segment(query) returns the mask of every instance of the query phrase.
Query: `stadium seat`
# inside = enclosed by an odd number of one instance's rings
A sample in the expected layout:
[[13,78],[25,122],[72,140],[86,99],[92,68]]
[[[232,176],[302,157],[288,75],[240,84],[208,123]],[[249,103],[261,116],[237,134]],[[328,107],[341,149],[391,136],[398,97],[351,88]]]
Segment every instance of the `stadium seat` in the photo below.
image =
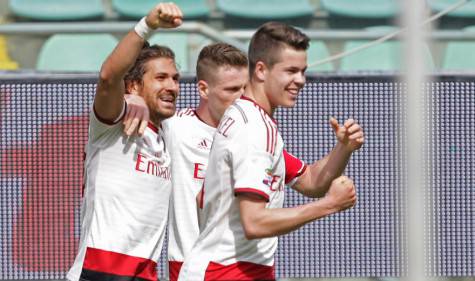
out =
[[173,50],[175,54],[175,58],[178,65],[180,71],[185,72],[189,71],[188,54],[188,35],[185,33],[165,33],[161,34],[156,34],[152,36],[149,40],[150,44],[154,44],[163,45],[167,46]]
[[0,37],[0,70],[14,70],[18,69],[18,63],[14,61],[9,57],[7,47],[7,42],[5,37],[1,36]]
[[[146,0],[135,1],[137,0],[112,0],[112,5],[115,11],[119,12],[119,15],[126,18],[139,19],[148,13],[152,7],[156,5],[160,2],[170,2],[168,1]],[[207,5],[206,0],[176,0],[172,2],[177,4],[181,9],[183,13],[185,18],[194,18],[205,17],[210,13],[210,9]]]
[[69,20],[80,20],[103,17],[104,11],[101,0],[44,0],[40,1],[36,0],[9,0],[10,9],[14,15],[34,20],[50,21]]
[[[342,58],[340,68],[343,71],[370,71],[374,70],[381,71],[397,71],[401,69],[403,65],[401,42],[390,40],[368,48]],[[344,48],[344,52],[354,49],[370,42],[367,40],[351,40],[345,43]],[[424,47],[424,55],[426,63],[426,67],[430,69],[434,69],[434,63],[429,49],[426,44]],[[383,26],[381,27],[377,27],[367,28],[368,31],[372,31],[379,32],[384,31],[385,34],[395,30],[395,28]]]
[[340,16],[360,18],[389,18],[395,16],[398,10],[398,2],[394,0],[321,0],[320,3],[322,8],[332,14]]
[[[475,17],[475,2],[473,1],[467,1],[464,5],[454,10],[447,14],[447,16],[456,17]],[[430,7],[433,12],[439,12],[460,1],[458,0],[428,0],[429,7]]]
[[112,51],[119,41],[110,34],[76,34],[72,35],[66,34],[57,34],[49,38],[41,48],[37,62],[37,70],[60,71],[99,71],[102,64],[106,58]]
[[[310,43],[310,46],[307,52],[307,60],[309,65],[317,61],[328,58],[330,54],[324,42],[318,41],[313,41],[313,39]],[[310,67],[311,66],[308,67],[307,72],[316,72],[329,71],[333,71],[334,69],[332,62],[329,62],[324,64]]]
[[295,0],[291,1],[287,0],[217,0],[216,4],[219,10],[223,11],[227,15],[238,17],[254,19],[283,19],[310,16],[312,16],[317,7],[310,4],[308,0]]
[[[472,54],[475,49],[475,41],[453,41],[447,43],[442,64],[442,68],[445,70],[475,70],[475,56]],[[465,32],[470,33],[475,33],[475,26],[471,26],[464,29]]]

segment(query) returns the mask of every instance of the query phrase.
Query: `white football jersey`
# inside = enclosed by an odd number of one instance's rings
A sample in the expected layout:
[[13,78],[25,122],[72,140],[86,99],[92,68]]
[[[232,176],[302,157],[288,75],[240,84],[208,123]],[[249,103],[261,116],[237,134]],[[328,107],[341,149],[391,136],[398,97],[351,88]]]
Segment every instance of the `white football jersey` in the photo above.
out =
[[283,140],[278,131],[276,122],[260,107],[250,99],[243,97],[233,104],[225,113],[216,131],[209,161],[204,187],[202,212],[205,219],[201,226],[201,233],[192,250],[186,258],[180,273],[179,280],[265,280],[274,279],[274,254],[277,248],[278,237],[247,240],[242,227],[238,203],[235,196],[240,193],[255,193],[268,202],[266,208],[283,208],[285,184],[292,185],[307,167],[302,161],[285,152]]
[[190,108],[186,108],[177,112],[175,116],[162,122],[162,126],[166,136],[167,144],[172,160],[172,194],[169,212],[168,245],[169,275],[170,280],[176,280],[181,266],[184,260],[186,254],[190,252],[199,235],[198,214],[197,215],[196,197],[202,188],[213,138],[216,128],[210,126],[200,119],[195,110]]
[[92,111],[90,115],[89,137],[86,149],[85,172],[85,187],[81,210],[81,232],[78,253],[74,263],[66,277],[70,280],[142,280],[157,280],[157,263],[164,240],[171,189],[171,181],[170,160],[161,130],[150,123],[143,137],[128,137],[122,132],[123,126],[120,121],[113,124],[106,124]]

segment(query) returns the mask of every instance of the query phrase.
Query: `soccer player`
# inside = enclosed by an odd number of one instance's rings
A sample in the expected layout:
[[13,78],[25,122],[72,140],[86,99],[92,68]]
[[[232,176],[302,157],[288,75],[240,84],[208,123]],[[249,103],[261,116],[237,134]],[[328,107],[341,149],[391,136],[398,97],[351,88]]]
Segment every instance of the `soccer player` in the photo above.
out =
[[[172,161],[172,197],[170,206],[168,246],[169,276],[171,281],[177,280],[180,267],[199,235],[198,215],[196,202],[196,198],[202,187],[208,161],[209,152],[212,145],[214,133],[225,110],[238,98],[242,95],[248,80],[248,63],[246,55],[235,47],[225,43],[217,43],[206,46],[202,49],[198,57],[196,70],[198,91],[200,96],[198,108],[186,108],[181,110],[173,117],[161,123],[170,144],[166,146],[170,153]],[[134,132],[139,120],[146,119],[148,114],[144,112],[145,107],[139,96],[127,100],[127,104],[137,108],[134,112],[128,114],[126,131]],[[131,119],[137,116],[135,122]]]
[[[78,253],[74,263],[67,276],[68,280],[157,280],[156,268],[165,233],[171,188],[170,160],[160,125],[161,121],[174,115],[179,86],[178,81],[179,76],[175,65],[174,54],[168,47],[145,45],[145,40],[152,30],[159,28],[171,28],[179,26],[182,21],[182,13],[176,5],[169,3],[163,3],[156,6],[121,41],[104,63],[101,69],[92,111],[90,115],[89,138],[86,149],[85,172],[85,187],[81,213],[81,234]],[[126,110],[124,99],[126,93],[143,97],[151,114],[151,120],[142,137],[129,137],[123,133],[123,124],[120,122]]]
[[[331,125],[336,135],[337,144],[327,156],[309,166],[285,151],[273,114],[278,107],[294,107],[300,90],[304,85],[309,37],[285,24],[273,22],[263,25],[253,36],[249,49],[249,61],[250,81],[246,88],[244,96],[227,109],[218,126],[211,151],[203,190],[200,194],[203,220],[200,224],[201,233],[181,268],[179,280],[274,280],[274,254],[277,247],[277,237],[295,230],[307,223],[351,207],[356,203],[356,193],[352,180],[342,175],[352,152],[360,148],[365,139],[361,127],[352,120],[347,120],[342,127],[332,118]],[[307,204],[290,208],[282,208],[286,185],[307,196],[323,198]]]
[[235,47],[224,43],[218,43],[204,47],[199,54],[196,70],[198,91],[200,96],[200,101],[197,109],[187,108],[180,110],[176,116],[166,120],[163,124],[163,128],[170,140],[169,149],[172,161],[172,197],[170,205],[168,248],[169,272],[170,281],[177,280],[180,267],[199,235],[198,212],[197,214],[196,198],[202,187],[206,172],[209,154],[212,145],[214,133],[225,110],[238,98],[243,94],[245,86],[248,80],[248,69],[247,56]]

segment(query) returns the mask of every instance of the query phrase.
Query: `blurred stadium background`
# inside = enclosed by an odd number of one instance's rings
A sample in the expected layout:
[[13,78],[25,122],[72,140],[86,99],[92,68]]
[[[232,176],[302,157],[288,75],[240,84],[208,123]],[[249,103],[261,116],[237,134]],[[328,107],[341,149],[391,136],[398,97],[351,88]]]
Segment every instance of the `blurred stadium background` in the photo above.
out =
[[[93,96],[96,76],[102,62],[118,41],[157,1],[149,0],[0,0],[0,280],[61,280],[75,253],[78,235],[78,210],[81,186],[82,148],[87,136],[87,110]],[[365,280],[396,281],[407,272],[407,259],[404,198],[405,192],[404,117],[404,85],[396,79],[402,68],[402,43],[396,38],[348,56],[309,68],[309,80],[295,112],[279,111],[278,118],[290,151],[311,161],[332,147],[332,137],[325,121],[330,114],[340,118],[355,117],[364,125],[368,140],[363,151],[352,159],[348,173],[356,179],[360,201],[354,210],[310,225],[282,239],[277,259],[280,280],[331,280]],[[426,260],[428,280],[474,281],[475,271],[475,171],[474,167],[475,79],[475,1],[469,2],[433,23],[423,51],[423,60],[434,81],[424,86],[427,108],[424,114],[427,161],[432,164],[426,177],[427,223]],[[193,80],[196,59],[201,48],[212,41],[226,41],[244,49],[256,27],[269,20],[283,21],[302,28],[312,39],[309,53],[309,63],[358,47],[398,29],[399,0],[177,0],[187,19],[186,24],[179,30],[152,37],[151,42],[170,46],[175,52],[184,78],[181,84],[182,96],[180,106],[196,104]],[[454,0],[419,0],[425,2],[427,15],[438,13],[458,1]],[[287,205],[300,204],[306,200],[289,192]]]

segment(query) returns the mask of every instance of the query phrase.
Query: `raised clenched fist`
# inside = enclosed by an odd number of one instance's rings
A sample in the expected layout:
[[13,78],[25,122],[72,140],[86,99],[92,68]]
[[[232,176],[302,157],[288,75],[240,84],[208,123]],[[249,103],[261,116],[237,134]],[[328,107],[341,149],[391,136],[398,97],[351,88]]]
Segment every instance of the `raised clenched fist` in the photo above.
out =
[[162,28],[175,28],[181,25],[183,18],[183,14],[179,7],[175,4],[170,2],[171,3],[161,3],[155,6],[149,13],[146,17],[146,22],[149,27],[153,29]]

